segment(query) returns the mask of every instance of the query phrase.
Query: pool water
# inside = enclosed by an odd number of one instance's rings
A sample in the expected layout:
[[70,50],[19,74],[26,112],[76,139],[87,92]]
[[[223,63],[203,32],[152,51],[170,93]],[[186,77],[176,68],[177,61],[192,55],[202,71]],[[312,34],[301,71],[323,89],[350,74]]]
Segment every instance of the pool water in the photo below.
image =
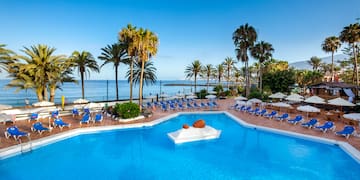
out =
[[[150,128],[105,131],[98,133],[81,135],[61,141],[39,148],[27,153],[9,158],[0,161],[0,179],[8,180],[35,179],[49,179],[53,180],[60,179],[293,179],[327,179],[358,179],[360,175],[360,164],[335,145],[327,145],[243,127],[225,114],[182,114],[170,120]],[[167,133],[178,130],[184,123],[191,124],[198,119],[204,119],[207,124],[222,131],[220,138],[215,140],[201,141],[176,145],[167,137]]]

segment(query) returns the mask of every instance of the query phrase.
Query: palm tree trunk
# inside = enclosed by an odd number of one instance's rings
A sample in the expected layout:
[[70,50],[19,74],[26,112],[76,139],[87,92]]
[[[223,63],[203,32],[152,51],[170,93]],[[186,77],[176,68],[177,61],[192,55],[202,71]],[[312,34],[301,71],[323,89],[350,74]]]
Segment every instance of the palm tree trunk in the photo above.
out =
[[356,76],[356,84],[358,87],[359,83],[358,68],[357,63],[357,56],[355,47],[355,43],[353,43],[353,47],[354,57],[355,62],[354,65]]
[[116,66],[115,69],[115,77],[116,83],[115,81],[116,85],[116,100],[118,101],[119,100],[118,93],[118,66]]
[[142,109],[142,94],[143,82],[144,66],[145,62],[144,64],[144,60],[141,60],[141,70],[140,79],[139,94],[139,106],[141,112]]
[[43,88],[37,88],[36,90],[36,94],[39,102],[42,101],[43,101]]
[[259,70],[259,86],[260,92],[262,95],[263,90],[262,85],[262,66],[260,63]]
[[194,81],[195,85],[195,89],[194,93],[196,93],[197,81],[197,74],[195,72],[195,83]]
[[248,61],[245,61],[245,67],[246,81],[245,79],[246,83],[246,97],[248,97],[250,93],[250,87],[249,74],[248,65]]
[[133,61],[133,56],[131,56],[130,59],[131,59],[130,66],[130,102],[132,102],[133,96],[133,65],[134,59]]
[[332,51],[332,64],[331,71],[332,77],[331,78],[331,82],[334,82],[334,61],[333,57],[334,55],[334,51]]
[[228,72],[227,77],[227,88],[229,91],[230,83],[229,85],[230,77],[230,68],[228,68],[228,70],[227,74]]
[[47,86],[46,85],[42,88],[44,88],[43,91],[43,97],[45,101],[48,101],[49,97],[48,99],[48,95]]
[[50,102],[54,102],[55,101],[55,97],[56,85],[55,86],[51,86],[50,89]]
[[209,90],[209,77],[207,77],[207,93]]
[[82,90],[82,99],[84,99],[84,72],[82,71],[80,72],[81,76],[81,80]]

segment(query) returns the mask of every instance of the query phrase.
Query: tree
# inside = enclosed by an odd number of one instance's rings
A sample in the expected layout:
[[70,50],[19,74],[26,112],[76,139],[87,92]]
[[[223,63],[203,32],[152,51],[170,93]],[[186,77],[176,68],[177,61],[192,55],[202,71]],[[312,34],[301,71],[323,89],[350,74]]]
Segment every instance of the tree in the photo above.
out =
[[[155,84],[157,79],[156,74],[156,70],[157,70],[154,66],[152,61],[146,61],[144,65],[144,74],[143,79],[145,83],[146,86],[149,85]],[[141,62],[137,61],[135,64],[133,71],[133,79],[132,79],[135,84],[140,84],[141,68]],[[129,69],[126,74],[127,79],[128,77],[128,82],[130,82],[131,78],[130,76],[131,72],[131,70]]]
[[112,63],[115,69],[115,73],[116,93],[116,100],[119,100],[118,87],[118,70],[120,63],[124,63],[130,59],[127,56],[127,48],[124,44],[120,42],[121,43],[115,43],[111,45],[107,45],[105,48],[101,48],[102,52],[101,54],[98,58],[104,61],[104,63],[100,66],[102,67],[107,64]]
[[210,77],[211,77],[214,70],[213,66],[211,65],[213,64],[208,64],[204,66],[203,65],[201,72],[203,74],[202,76],[207,78],[207,92],[209,92],[209,83]]
[[358,66],[357,59],[357,55],[356,46],[359,41],[360,43],[360,24],[358,23],[354,23],[356,24],[351,24],[348,26],[344,27],[344,28],[339,37],[339,40],[340,38],[341,42],[345,42],[349,43],[350,47],[351,45],[353,49],[354,61],[354,65],[356,77],[356,83],[357,87],[359,85]]
[[309,64],[313,67],[313,71],[319,71],[319,68],[321,64],[321,59],[315,56],[313,56],[313,58],[312,56],[308,62],[307,60],[308,64]]
[[96,61],[92,55],[92,54],[86,51],[78,52],[80,51],[74,51],[71,56],[70,58],[73,63],[75,68],[78,68],[78,71],[80,74],[82,89],[82,96],[83,100],[85,98],[84,93],[84,79],[86,74],[88,74],[90,77],[90,70],[92,71],[99,72],[99,67]]
[[326,52],[331,52],[332,54],[332,59],[331,70],[332,78],[331,76],[331,81],[334,82],[334,52],[336,52],[339,47],[340,49],[341,43],[339,38],[335,36],[331,36],[326,38],[322,45],[322,49]]
[[249,58],[247,54],[248,50],[253,46],[257,39],[257,34],[254,28],[246,23],[245,25],[242,25],[237,29],[235,31],[232,38],[236,47],[235,52],[236,50],[236,55],[237,59],[242,61],[245,65],[245,69],[246,73],[245,77],[246,87],[246,96],[249,96],[250,92],[250,81],[248,69],[248,64]]
[[145,62],[149,60],[152,57],[156,55],[158,48],[158,37],[152,32],[146,29],[144,29],[140,28],[137,32],[134,38],[135,39],[136,39],[134,42],[134,46],[138,48],[136,50],[138,58],[142,65],[141,72],[140,80],[139,93],[139,103],[140,111],[142,108],[142,90],[143,84],[142,86],[143,81],[144,69]]
[[196,60],[191,63],[191,64],[186,67],[185,72],[186,78],[190,78],[194,77],[195,92],[196,94],[197,80],[198,75],[201,76],[202,76],[201,71],[202,66],[200,61],[198,60]]
[[[31,46],[30,48],[24,47],[24,50],[20,50],[27,55],[18,55],[14,56],[15,61],[9,64],[9,75],[12,79],[6,87],[17,87],[16,91],[24,89],[33,89],[37,95],[38,101],[44,101],[49,99],[48,94],[49,84],[54,88],[58,88],[57,82],[65,80],[70,73],[71,64],[65,55],[53,55],[56,48],[51,48],[45,45],[40,45],[35,46]],[[52,95],[54,98],[55,94],[55,90]]]
[[125,45],[126,45],[127,49],[127,53],[130,57],[129,61],[130,71],[130,102],[132,102],[133,96],[133,65],[135,60],[134,58],[136,57],[137,53],[137,34],[136,36],[137,32],[136,27],[135,27],[130,24],[128,24],[127,27],[122,29],[119,33],[119,41]]
[[274,51],[274,50],[271,44],[263,41],[260,41],[260,42],[254,45],[255,46],[251,48],[251,55],[256,59],[259,61],[259,85],[260,93],[262,93],[262,69],[263,63],[271,59],[272,55],[272,54]]
[[231,71],[233,68],[236,62],[232,59],[234,58],[228,57],[226,57],[224,63],[223,61],[223,65],[224,65],[226,69],[227,75],[226,80],[227,78],[227,87],[229,90],[230,84],[229,84],[231,77],[230,78]]
[[223,76],[224,72],[224,68],[223,64],[220,64],[216,66],[215,69],[216,76],[218,80],[218,84],[220,85],[221,84],[221,80]]
[[11,55],[14,55],[14,52],[10,50],[5,48],[6,45],[4,44],[0,44],[0,71],[1,73],[1,69],[6,70],[8,70],[8,65],[11,61]]
[[289,86],[293,85],[295,82],[295,78],[294,73],[295,73],[293,69],[289,69],[289,70],[278,71],[266,73],[263,74],[264,87],[269,86],[273,93],[274,92],[289,92]]

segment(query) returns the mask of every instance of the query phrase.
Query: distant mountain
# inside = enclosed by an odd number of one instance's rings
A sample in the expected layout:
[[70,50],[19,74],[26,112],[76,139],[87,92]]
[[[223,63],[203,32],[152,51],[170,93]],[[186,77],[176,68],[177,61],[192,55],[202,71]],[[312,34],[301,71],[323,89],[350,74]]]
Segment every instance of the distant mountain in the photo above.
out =
[[[304,61],[299,61],[292,63],[289,64],[290,67],[294,67],[295,69],[302,70],[304,69],[308,70],[312,70],[312,66],[307,62],[309,60],[302,60]],[[339,55],[334,55],[334,63],[337,64],[338,64],[337,61],[339,60],[343,60],[349,57],[343,54],[337,54]],[[324,63],[331,64],[331,56],[326,57],[322,58],[321,57],[321,62]]]

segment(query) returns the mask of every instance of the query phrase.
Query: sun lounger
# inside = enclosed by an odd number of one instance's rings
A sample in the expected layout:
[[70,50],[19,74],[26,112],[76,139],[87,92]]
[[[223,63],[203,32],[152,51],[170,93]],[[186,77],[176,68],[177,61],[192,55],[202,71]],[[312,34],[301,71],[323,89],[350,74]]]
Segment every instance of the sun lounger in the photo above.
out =
[[267,111],[268,110],[264,109],[260,111],[255,113],[255,115],[259,116],[263,116]]
[[58,118],[54,120],[53,125],[54,127],[58,127],[62,130],[63,127],[69,127],[72,125],[68,123],[66,123],[60,118]]
[[84,123],[88,124],[90,120],[90,114],[86,113],[87,114],[84,114],[80,122],[80,125]]
[[17,126],[10,126],[12,127],[8,127],[4,133],[6,138],[8,139],[8,138],[12,136],[12,138],[13,136],[15,140],[19,140],[19,138],[25,136],[29,137],[30,135],[30,133],[20,131]]
[[174,103],[170,103],[170,110],[174,110],[175,112],[176,108]]
[[281,121],[285,120],[289,118],[289,114],[287,113],[285,113],[279,116],[275,116],[277,117],[274,119]]
[[272,111],[271,113],[267,113],[262,116],[266,117],[270,119],[274,117],[275,115],[276,117],[277,111]]
[[43,132],[47,131],[51,131],[51,129],[44,127],[41,122],[37,122],[33,124],[31,128],[31,129],[33,132],[37,132],[41,135]]
[[323,131],[324,133],[328,131],[329,130],[335,130],[336,127],[335,126],[333,122],[332,121],[328,121],[323,124],[325,125],[319,126],[315,126],[315,129]]
[[297,115],[294,119],[291,119],[286,122],[288,122],[295,125],[300,122],[303,121],[303,117],[301,115]]
[[239,106],[239,104],[234,104],[236,105],[232,105],[228,108],[231,109],[233,109],[234,110],[238,108]]
[[194,101],[193,107],[196,109],[200,109],[202,107],[199,105],[195,102]]
[[251,109],[247,111],[247,112],[251,114],[255,113],[261,109],[258,108],[254,108],[256,109]]
[[347,138],[348,139],[351,135],[355,133],[355,128],[352,126],[345,126],[342,131],[335,132],[336,135],[341,135]]
[[310,121],[300,124],[304,127],[312,128],[313,127],[318,123],[317,119],[311,119]]
[[79,116],[79,112],[77,108],[73,108],[72,112],[72,116],[75,117],[75,116]]
[[38,113],[32,113],[30,116],[29,121],[28,119],[29,122],[34,120],[37,121],[38,121],[39,117]]
[[55,110],[51,112],[51,117],[55,119],[58,118],[59,114],[59,111],[57,110]]
[[94,123],[99,122],[101,123],[103,119],[103,115],[101,113],[97,113],[99,114],[96,114],[94,119],[93,120]]
[[205,103],[201,102],[200,105],[202,108],[207,108],[208,107]]
[[84,114],[90,114],[91,113],[89,108],[84,108],[83,110]]
[[183,105],[180,103],[178,105],[178,109],[180,110],[184,110],[185,109]]
[[166,104],[162,104],[161,108],[163,112],[164,111],[167,111],[168,109]]

